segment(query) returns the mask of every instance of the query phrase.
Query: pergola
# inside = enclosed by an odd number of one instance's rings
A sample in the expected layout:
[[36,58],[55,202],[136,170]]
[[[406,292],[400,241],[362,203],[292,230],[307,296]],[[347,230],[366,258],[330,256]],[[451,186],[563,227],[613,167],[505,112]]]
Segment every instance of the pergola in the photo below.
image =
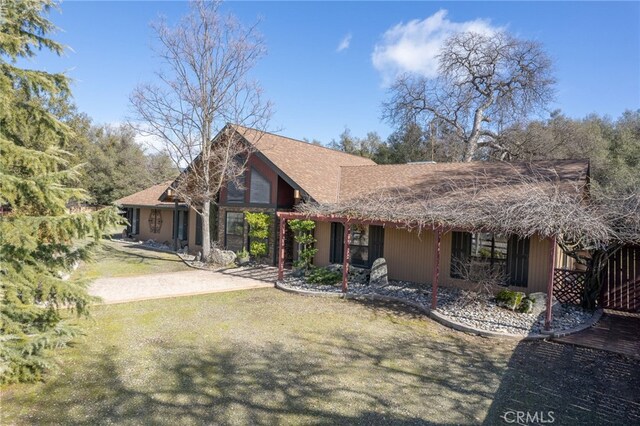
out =
[[[277,216],[280,220],[279,235],[278,264],[278,280],[282,281],[284,277],[285,243],[285,233],[288,220],[312,220],[318,222],[336,222],[344,225],[344,236],[343,241],[344,245],[342,287],[342,293],[348,292],[348,275],[350,263],[350,250],[351,238],[350,225],[373,225],[386,227],[407,228],[407,222],[372,220],[362,219],[339,215],[331,215],[311,214],[299,212],[277,212]],[[441,244],[442,235],[447,232],[456,231],[467,231],[462,229],[440,226],[431,226],[427,227],[416,224],[416,228],[430,230],[435,233],[434,252],[434,268],[432,278],[432,291],[431,310],[437,309],[440,268]],[[554,266],[556,254],[556,237],[552,236],[551,247],[548,258],[550,266],[547,281],[547,292],[545,326],[545,330],[550,330],[552,323],[552,306],[554,271]]]

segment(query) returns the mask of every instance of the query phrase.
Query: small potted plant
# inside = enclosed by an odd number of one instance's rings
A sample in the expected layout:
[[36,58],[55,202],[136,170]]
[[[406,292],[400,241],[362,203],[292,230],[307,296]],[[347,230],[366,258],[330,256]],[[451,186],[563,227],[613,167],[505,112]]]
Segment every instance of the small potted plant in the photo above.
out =
[[243,266],[249,263],[250,259],[250,255],[248,251],[244,248],[243,249],[237,252],[237,257],[236,261],[239,266]]

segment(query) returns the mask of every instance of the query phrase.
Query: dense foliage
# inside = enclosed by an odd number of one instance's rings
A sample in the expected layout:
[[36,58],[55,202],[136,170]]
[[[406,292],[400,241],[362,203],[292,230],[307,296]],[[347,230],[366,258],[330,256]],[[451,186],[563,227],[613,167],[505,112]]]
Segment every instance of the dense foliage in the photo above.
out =
[[106,125],[94,125],[89,118],[81,114],[75,114],[65,122],[74,130],[73,137],[69,140],[67,150],[74,154],[74,163],[83,164],[81,171],[81,187],[90,194],[92,202],[101,205],[107,205],[119,198],[139,191],[153,185],[174,179],[178,175],[178,171],[167,154],[162,152],[156,153],[147,152],[135,139],[136,134],[132,129],[124,125],[117,127]]
[[266,213],[254,212],[245,212],[245,218],[249,226],[249,230],[250,244],[249,251],[252,257],[260,259],[268,254],[268,240],[270,225],[271,227],[272,216]]
[[327,268],[316,268],[314,267],[309,270],[306,275],[306,281],[310,283],[318,284],[323,285],[333,285],[340,282],[342,279],[342,274],[334,270]]
[[315,228],[315,222],[311,220],[302,220],[296,219],[288,221],[289,226],[294,234],[294,239],[298,246],[298,260],[294,264],[295,267],[303,270],[308,270],[311,266],[314,257],[318,250],[314,246],[316,240],[313,235],[313,231]]
[[82,202],[88,198],[86,192],[74,186],[80,173],[78,166],[72,166],[69,154],[62,149],[72,136],[72,129],[60,120],[60,112],[68,110],[70,92],[65,75],[20,68],[14,65],[17,59],[31,57],[37,50],[46,49],[60,54],[63,46],[46,37],[54,28],[44,15],[53,5],[52,0],[28,1],[11,1],[3,3],[4,20],[0,24],[0,100],[0,205],[1,209],[0,232],[0,382],[30,381],[40,379],[43,371],[50,366],[49,351],[68,342],[78,331],[68,324],[69,311],[84,315],[91,300],[82,281],[62,279],[64,272],[78,260],[86,257],[88,253],[73,242],[89,236],[97,240],[104,229],[121,221],[115,209],[110,208],[91,213],[71,214],[67,207],[70,202]]

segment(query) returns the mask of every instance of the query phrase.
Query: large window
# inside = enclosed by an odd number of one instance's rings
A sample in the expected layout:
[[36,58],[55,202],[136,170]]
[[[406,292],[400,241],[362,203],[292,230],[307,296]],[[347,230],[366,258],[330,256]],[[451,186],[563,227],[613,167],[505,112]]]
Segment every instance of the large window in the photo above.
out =
[[452,232],[450,276],[454,278],[472,279],[487,271],[491,272],[495,277],[504,277],[505,284],[523,286],[527,286],[529,239],[490,233],[480,233]]
[[226,215],[225,238],[225,245],[226,249],[236,252],[241,250],[245,247],[244,240],[244,214],[239,212],[227,212]]
[[237,178],[237,182],[233,181],[229,182],[227,186],[227,202],[232,203],[244,203],[245,198],[244,175]]
[[271,183],[255,169],[251,169],[250,194],[250,202],[260,204],[270,204]]

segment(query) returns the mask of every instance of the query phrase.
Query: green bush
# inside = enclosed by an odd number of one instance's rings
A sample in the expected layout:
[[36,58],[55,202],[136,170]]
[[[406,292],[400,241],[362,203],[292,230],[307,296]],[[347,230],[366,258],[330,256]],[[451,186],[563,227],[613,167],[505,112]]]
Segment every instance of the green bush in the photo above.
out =
[[507,308],[511,310],[516,310],[520,306],[523,299],[525,295],[521,292],[518,292],[505,289],[499,292],[496,296],[496,300],[499,306]]
[[299,244],[300,248],[298,254],[298,260],[294,263],[294,267],[305,270],[310,268],[313,258],[318,250],[312,246],[316,243],[316,239],[313,236],[313,231],[316,225],[314,221],[294,219],[289,221],[289,227],[294,233],[294,240]]
[[342,274],[336,271],[325,268],[313,268],[309,270],[306,276],[307,282],[316,284],[327,285],[334,285],[342,280]]
[[260,258],[266,256],[268,252],[268,245],[267,240],[269,235],[269,231],[271,223],[271,215],[264,213],[245,212],[245,218],[249,226],[249,236],[251,240],[249,251],[252,256],[256,258]]
[[528,313],[532,311],[535,299],[525,295],[524,293],[520,292],[513,291],[505,289],[501,291],[497,294],[495,298],[498,305],[504,307],[513,311],[517,311],[523,313]]

